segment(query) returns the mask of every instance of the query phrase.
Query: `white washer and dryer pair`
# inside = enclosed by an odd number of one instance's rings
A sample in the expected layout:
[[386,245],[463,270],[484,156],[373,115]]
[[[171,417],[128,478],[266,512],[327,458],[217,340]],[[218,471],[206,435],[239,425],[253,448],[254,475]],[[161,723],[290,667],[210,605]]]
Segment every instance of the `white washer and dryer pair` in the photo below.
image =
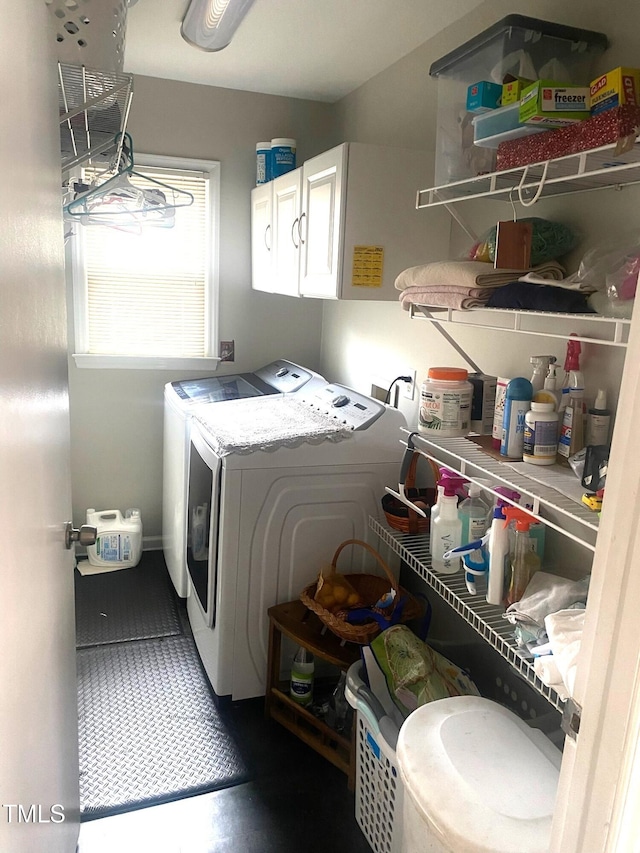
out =
[[[372,541],[368,517],[382,517],[381,499],[386,486],[396,482],[403,453],[400,428],[406,426],[404,415],[379,401],[337,384],[308,385],[293,395],[236,401],[198,410],[192,421],[189,463],[187,561],[190,582],[186,608],[201,659],[216,696],[239,700],[265,695],[269,606],[299,598],[300,591],[315,579],[320,569],[330,563],[338,544],[352,538]],[[373,570],[363,549],[351,548],[341,552],[339,569],[348,572]]]
[[163,513],[162,536],[165,561],[176,592],[181,598],[186,598],[188,590],[186,562],[187,504],[186,500],[191,414],[194,408],[225,401],[296,392],[305,386],[324,386],[327,380],[311,370],[281,358],[252,372],[170,382],[164,388],[163,486]]

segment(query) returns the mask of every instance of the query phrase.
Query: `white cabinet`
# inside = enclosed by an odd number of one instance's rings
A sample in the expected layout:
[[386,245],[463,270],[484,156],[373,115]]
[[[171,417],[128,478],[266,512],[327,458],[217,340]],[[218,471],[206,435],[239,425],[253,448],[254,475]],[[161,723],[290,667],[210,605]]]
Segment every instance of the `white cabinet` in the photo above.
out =
[[307,161],[299,169],[252,190],[252,256],[254,289],[290,295],[336,299],[397,300],[398,293],[393,286],[397,275],[408,267],[448,257],[450,220],[443,210],[426,219],[415,208],[415,188],[432,173],[432,153],[356,143],[344,143]]
[[298,296],[301,203],[302,169],[298,168],[272,181],[272,262],[273,292],[286,295]]
[[272,189],[271,184],[263,184],[253,189],[251,195],[251,250],[252,272],[252,287],[257,290],[269,292],[273,291],[272,262]]

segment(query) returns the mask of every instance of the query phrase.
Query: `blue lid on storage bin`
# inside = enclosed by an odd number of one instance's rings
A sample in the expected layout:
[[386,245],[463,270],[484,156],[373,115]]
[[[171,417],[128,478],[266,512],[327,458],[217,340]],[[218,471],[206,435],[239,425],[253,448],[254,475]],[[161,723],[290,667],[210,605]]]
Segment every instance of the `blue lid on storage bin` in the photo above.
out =
[[604,52],[609,46],[608,38],[603,33],[581,29],[519,15],[509,15],[504,18],[432,64],[429,71],[430,76],[466,76],[469,72],[467,66],[473,65],[482,60],[482,55],[486,50],[490,55],[493,49],[502,43],[502,55],[523,49],[529,53],[536,64],[545,62],[558,57],[554,56],[558,41],[564,41],[575,57],[588,52],[590,56]]

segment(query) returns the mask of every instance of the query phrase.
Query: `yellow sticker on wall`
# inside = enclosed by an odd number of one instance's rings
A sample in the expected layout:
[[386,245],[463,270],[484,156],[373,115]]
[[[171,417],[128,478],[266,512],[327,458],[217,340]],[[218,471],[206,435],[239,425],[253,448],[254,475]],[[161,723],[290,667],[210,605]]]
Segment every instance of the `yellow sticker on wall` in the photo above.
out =
[[354,246],[353,257],[352,285],[358,287],[382,287],[382,280],[384,253],[384,249],[379,246]]

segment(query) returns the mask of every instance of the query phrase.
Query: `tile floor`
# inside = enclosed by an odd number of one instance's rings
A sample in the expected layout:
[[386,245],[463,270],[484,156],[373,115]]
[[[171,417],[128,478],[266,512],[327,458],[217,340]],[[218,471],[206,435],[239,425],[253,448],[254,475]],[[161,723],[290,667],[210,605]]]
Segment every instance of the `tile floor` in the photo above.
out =
[[354,794],[348,790],[346,776],[277,723],[264,718],[263,700],[258,699],[232,704],[224,710],[225,720],[233,731],[250,771],[250,781],[227,789],[82,823],[77,853],[352,853],[370,853],[370,849],[354,818]]

